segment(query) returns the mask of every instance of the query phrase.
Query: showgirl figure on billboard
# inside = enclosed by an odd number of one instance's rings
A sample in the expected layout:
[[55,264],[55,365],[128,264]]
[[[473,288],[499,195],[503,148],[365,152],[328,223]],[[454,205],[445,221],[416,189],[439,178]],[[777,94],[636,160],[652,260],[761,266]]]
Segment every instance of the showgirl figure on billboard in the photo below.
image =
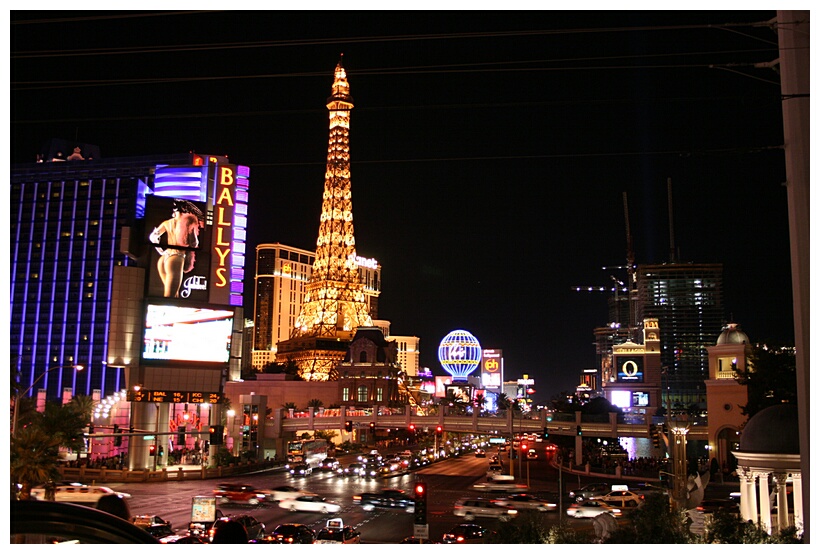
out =
[[[201,210],[190,202],[183,200],[175,200],[173,208],[172,217],[164,221],[151,232],[149,240],[156,245],[156,249],[160,255],[157,265],[158,272],[164,286],[164,297],[178,297],[184,273],[190,272],[194,268],[195,258],[195,250],[199,245],[199,229],[205,225],[205,217]],[[164,234],[167,238],[167,247],[160,246],[160,237]]]

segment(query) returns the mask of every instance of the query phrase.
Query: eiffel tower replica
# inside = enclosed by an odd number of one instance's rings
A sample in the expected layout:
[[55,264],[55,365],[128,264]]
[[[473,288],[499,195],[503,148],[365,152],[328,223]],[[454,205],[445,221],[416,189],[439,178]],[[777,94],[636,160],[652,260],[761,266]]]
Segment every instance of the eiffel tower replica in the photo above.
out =
[[335,69],[332,93],[327,102],[329,113],[329,139],[322,208],[316,254],[311,277],[307,284],[302,308],[288,339],[277,344],[277,363],[296,362],[302,379],[318,381],[334,380],[338,378],[336,367],[346,356],[348,346],[359,326],[369,327],[373,325],[367,306],[356,260],[351,194],[349,140],[350,111],[354,107],[346,74],[340,59]]

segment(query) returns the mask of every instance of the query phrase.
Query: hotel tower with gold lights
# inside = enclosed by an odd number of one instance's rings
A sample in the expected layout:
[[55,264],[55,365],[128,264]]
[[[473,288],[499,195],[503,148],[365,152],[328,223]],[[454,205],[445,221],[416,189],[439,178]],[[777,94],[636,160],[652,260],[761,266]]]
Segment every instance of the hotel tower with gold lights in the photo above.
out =
[[345,71],[341,61],[336,65],[332,93],[327,102],[329,113],[329,140],[322,208],[315,260],[310,280],[305,287],[305,296],[301,311],[288,340],[280,342],[277,348],[277,363],[296,362],[302,379],[323,381],[337,379],[336,366],[344,359],[348,346],[358,327],[373,325],[367,306],[364,288],[357,265],[352,211],[349,134],[350,114],[353,104]]

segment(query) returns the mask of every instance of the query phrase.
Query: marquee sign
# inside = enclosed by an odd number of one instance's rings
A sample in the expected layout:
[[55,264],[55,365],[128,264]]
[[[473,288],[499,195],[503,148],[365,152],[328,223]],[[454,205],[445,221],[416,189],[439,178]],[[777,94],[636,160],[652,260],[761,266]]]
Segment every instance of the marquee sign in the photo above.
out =
[[222,394],[217,392],[216,393],[196,392],[174,391],[162,391],[141,389],[137,391],[132,390],[127,392],[126,400],[130,402],[178,403],[203,404],[216,404],[222,402]]

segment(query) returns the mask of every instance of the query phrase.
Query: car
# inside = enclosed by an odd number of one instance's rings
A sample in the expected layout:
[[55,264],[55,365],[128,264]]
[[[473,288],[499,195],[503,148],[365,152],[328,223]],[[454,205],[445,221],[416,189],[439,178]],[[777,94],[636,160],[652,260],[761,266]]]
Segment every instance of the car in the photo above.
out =
[[581,488],[569,491],[570,498],[578,502],[588,499],[594,496],[606,494],[611,491],[611,486],[607,483],[591,483]]
[[298,497],[281,501],[278,506],[291,511],[301,511],[327,513],[337,513],[341,511],[341,506],[335,502],[327,501],[325,498],[318,495],[305,495]]
[[475,452],[475,457],[480,458],[486,458],[486,451],[482,449],[476,449]]
[[506,506],[514,508],[519,511],[533,510],[541,512],[557,511],[557,503],[547,501],[537,498],[531,494],[525,493],[515,494],[499,499],[499,502]]
[[363,510],[370,511],[376,508],[398,509],[410,513],[414,513],[415,509],[415,499],[407,494],[404,490],[398,489],[383,489],[382,491],[370,493],[366,492],[353,496],[353,503],[361,506]]
[[[123,498],[130,498],[130,494],[116,491],[106,486],[100,486],[76,484],[58,485],[54,488],[54,502],[65,502],[95,507],[100,498],[104,496],[113,494]],[[46,500],[46,491],[45,487],[36,487],[31,489],[31,498],[37,500]]]
[[322,461],[320,465],[320,469],[324,471],[331,471],[335,472],[340,466],[340,462],[336,458],[332,457],[327,457]]
[[365,464],[361,471],[360,477],[375,478],[380,476],[379,469],[380,471],[380,466],[376,464]]
[[406,466],[399,462],[393,462],[380,466],[377,470],[377,475],[383,478],[388,478],[400,476],[406,474],[408,470]]
[[518,510],[504,505],[497,500],[482,498],[466,498],[456,501],[454,507],[453,514],[462,517],[467,521],[471,521],[476,517],[483,517],[496,518],[502,521],[508,521],[518,515]]
[[731,513],[739,513],[739,505],[734,500],[730,499],[703,499],[696,509],[700,513],[705,514],[709,514],[721,511],[725,511]]
[[313,544],[315,540],[315,533],[311,528],[303,524],[297,523],[280,524],[276,527],[268,538],[268,541],[283,544]]
[[300,496],[311,494],[309,491],[306,491],[290,485],[282,485],[269,489],[259,490],[266,495],[267,502],[279,502],[283,500]]
[[421,538],[414,536],[408,536],[399,541],[399,544],[436,544],[434,541],[428,538]]
[[620,508],[635,508],[643,504],[645,499],[643,495],[627,490],[613,490],[607,494],[599,496],[595,496],[591,499],[600,500],[612,506]]
[[569,508],[567,508],[566,513],[568,516],[576,518],[592,518],[603,513],[608,513],[617,518],[621,517],[622,513],[621,509],[609,505],[602,501],[590,499],[571,504]]
[[534,449],[530,449],[527,452],[527,456],[525,457],[529,460],[536,459],[538,459],[538,455],[536,451]]
[[294,477],[304,477],[312,475],[312,467],[306,464],[297,464],[290,467],[289,470],[290,475]]
[[528,488],[525,483],[516,482],[513,476],[500,474],[490,474],[486,482],[480,482],[473,484],[473,488],[482,491],[481,494],[488,492],[496,493],[496,492],[516,494],[526,492]]
[[503,465],[499,462],[491,462],[488,467],[487,475],[489,476],[493,475],[502,474],[504,470]]
[[114,515],[85,506],[66,502],[40,501],[11,501],[8,515],[9,539],[11,545],[30,544],[40,547],[44,544],[98,544],[105,545],[120,544],[161,544],[158,539],[126,520]]
[[245,504],[254,506],[258,505],[266,500],[267,496],[265,492],[257,490],[253,485],[243,484],[222,483],[218,485],[216,489],[213,490],[213,494],[216,498],[218,503],[225,504]]
[[130,518],[130,522],[137,526],[145,528],[151,525],[170,525],[170,522],[159,516],[155,515],[136,515]]
[[319,531],[316,535],[314,543],[317,544],[360,544],[361,540],[360,538],[361,534],[352,527],[344,525],[343,520],[339,518],[333,518],[328,520],[324,528]]
[[210,541],[213,541],[214,536],[218,531],[220,527],[231,521],[239,522],[245,529],[249,540],[253,540],[261,538],[265,533],[265,524],[257,520],[252,516],[244,514],[239,514],[222,517],[216,520],[209,530],[208,536]]
[[151,535],[162,541],[163,538],[168,537],[175,535],[175,534],[170,524],[166,523],[162,524],[152,524],[145,526],[139,526]]
[[365,465],[361,463],[352,463],[342,470],[338,471],[345,476],[350,477],[358,477],[362,475],[365,467]]
[[489,459],[490,464],[496,463],[500,464],[500,459],[498,455],[492,455]]
[[446,544],[456,544],[485,543],[491,536],[497,533],[477,524],[458,524],[447,532],[443,534],[441,543]]
[[165,544],[210,544],[209,541],[200,535],[184,534],[186,535],[172,535],[163,537],[159,539],[159,542]]

